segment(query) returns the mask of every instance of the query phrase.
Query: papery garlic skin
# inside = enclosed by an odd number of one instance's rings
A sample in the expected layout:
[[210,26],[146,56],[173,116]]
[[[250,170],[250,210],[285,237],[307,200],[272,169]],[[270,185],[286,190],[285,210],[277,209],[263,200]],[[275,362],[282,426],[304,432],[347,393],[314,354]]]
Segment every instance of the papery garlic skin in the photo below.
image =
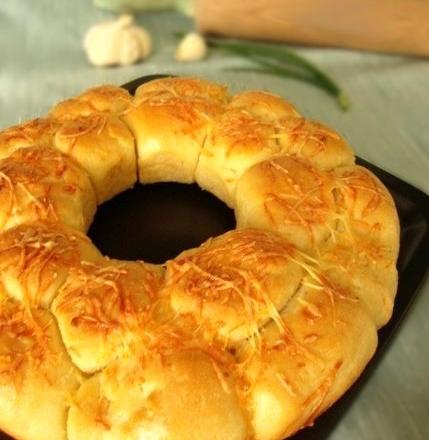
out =
[[187,34],[179,43],[175,53],[175,57],[176,61],[184,62],[189,61],[195,61],[200,60],[205,58],[207,54],[207,45],[204,38],[200,34],[192,32]]
[[127,65],[133,64],[148,57],[152,49],[152,40],[150,35],[144,28],[134,25],[132,16],[128,15],[122,15],[116,20],[111,20],[99,23],[90,28],[85,36],[83,45],[90,63],[96,66]]

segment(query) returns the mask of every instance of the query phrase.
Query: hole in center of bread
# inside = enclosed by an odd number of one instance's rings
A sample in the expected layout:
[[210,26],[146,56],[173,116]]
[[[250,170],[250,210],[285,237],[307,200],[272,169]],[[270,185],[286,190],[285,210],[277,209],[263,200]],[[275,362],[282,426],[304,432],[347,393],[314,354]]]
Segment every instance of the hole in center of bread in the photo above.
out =
[[136,260],[140,259],[152,263],[162,263],[169,259],[173,258],[183,251],[200,245],[210,237],[216,236],[235,228],[235,220],[233,211],[213,195],[200,189],[196,184],[162,183],[147,185],[137,185],[133,188],[120,194],[99,207],[89,233],[90,238],[102,253],[112,258],[128,260]]

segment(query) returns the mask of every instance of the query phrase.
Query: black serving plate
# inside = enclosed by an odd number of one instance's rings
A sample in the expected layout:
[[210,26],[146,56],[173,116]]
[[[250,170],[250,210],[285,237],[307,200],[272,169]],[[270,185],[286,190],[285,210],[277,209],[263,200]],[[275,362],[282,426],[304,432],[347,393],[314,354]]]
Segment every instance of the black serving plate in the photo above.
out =
[[[160,263],[175,256],[183,250],[197,246],[211,236],[216,236],[235,227],[234,212],[212,195],[202,190],[195,184],[189,185],[173,183],[159,183],[150,185],[138,185],[103,204],[98,210],[89,232],[91,238],[103,254],[116,258],[133,260],[142,259],[149,262]],[[295,440],[321,440],[326,439],[368,380],[398,329],[400,323],[417,294],[419,286],[424,279],[428,268],[429,240],[429,197],[418,189],[373,165],[359,158],[358,162],[368,168],[377,175],[390,191],[395,201],[401,224],[401,248],[398,261],[399,283],[393,315],[389,322],[379,333],[379,343],[376,353],[364,372],[347,393],[318,419],[312,428],[306,428],[291,438]],[[141,84],[164,75],[152,75],[137,79],[123,86],[132,93]],[[0,433],[0,440],[10,439]]]

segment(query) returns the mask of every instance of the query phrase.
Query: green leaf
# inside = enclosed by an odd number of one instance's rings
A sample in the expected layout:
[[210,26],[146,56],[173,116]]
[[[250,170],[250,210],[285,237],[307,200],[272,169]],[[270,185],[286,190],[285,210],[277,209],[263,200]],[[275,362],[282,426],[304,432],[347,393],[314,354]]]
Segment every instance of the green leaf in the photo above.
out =
[[[341,109],[346,110],[349,108],[349,100],[345,93],[331,77],[309,61],[283,45],[279,45],[248,41],[214,38],[207,38],[206,40],[209,47],[220,50],[230,54],[239,56],[248,60],[256,65],[252,66],[225,69],[231,71],[254,72],[274,75],[285,78],[292,78],[312,85],[320,88],[335,98]],[[180,37],[185,34],[176,32],[176,36]]]
[[[349,107],[348,98],[336,83],[326,74],[305,59],[284,47],[275,47],[260,43],[248,43],[246,42],[232,43],[228,41],[208,39],[209,45],[233,54],[240,56],[267,67],[266,73],[274,74],[281,77],[293,77],[312,84],[317,87],[321,88],[336,98],[337,102],[344,111]],[[292,65],[296,71],[292,74],[290,69]],[[299,77],[301,72],[302,78]],[[307,76],[310,75],[312,79]]]
[[[250,60],[259,66],[258,71],[261,73],[269,74],[285,78],[290,78],[313,85],[323,90],[335,98],[341,109],[347,110],[349,106],[349,103],[346,95],[338,88],[332,88],[331,84],[322,80],[311,72],[307,71],[303,71],[296,68],[292,68],[289,66],[270,61],[264,58],[251,55]],[[248,66],[249,71],[255,71],[256,67]]]

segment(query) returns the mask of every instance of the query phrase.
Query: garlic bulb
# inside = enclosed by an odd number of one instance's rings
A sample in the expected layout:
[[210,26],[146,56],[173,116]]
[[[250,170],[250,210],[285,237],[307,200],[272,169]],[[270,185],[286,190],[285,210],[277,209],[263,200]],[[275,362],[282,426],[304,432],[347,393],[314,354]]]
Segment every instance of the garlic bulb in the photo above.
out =
[[89,61],[96,66],[106,66],[118,64],[123,65],[129,65],[147,57],[151,53],[152,43],[151,38],[148,32],[143,28],[133,24],[133,17],[129,15],[123,15],[113,22],[112,20],[99,23],[90,28],[85,36],[83,45]]
[[180,42],[176,50],[175,55],[175,59],[178,61],[194,61],[203,59],[207,54],[207,46],[205,41],[203,37],[196,33],[188,33]]

